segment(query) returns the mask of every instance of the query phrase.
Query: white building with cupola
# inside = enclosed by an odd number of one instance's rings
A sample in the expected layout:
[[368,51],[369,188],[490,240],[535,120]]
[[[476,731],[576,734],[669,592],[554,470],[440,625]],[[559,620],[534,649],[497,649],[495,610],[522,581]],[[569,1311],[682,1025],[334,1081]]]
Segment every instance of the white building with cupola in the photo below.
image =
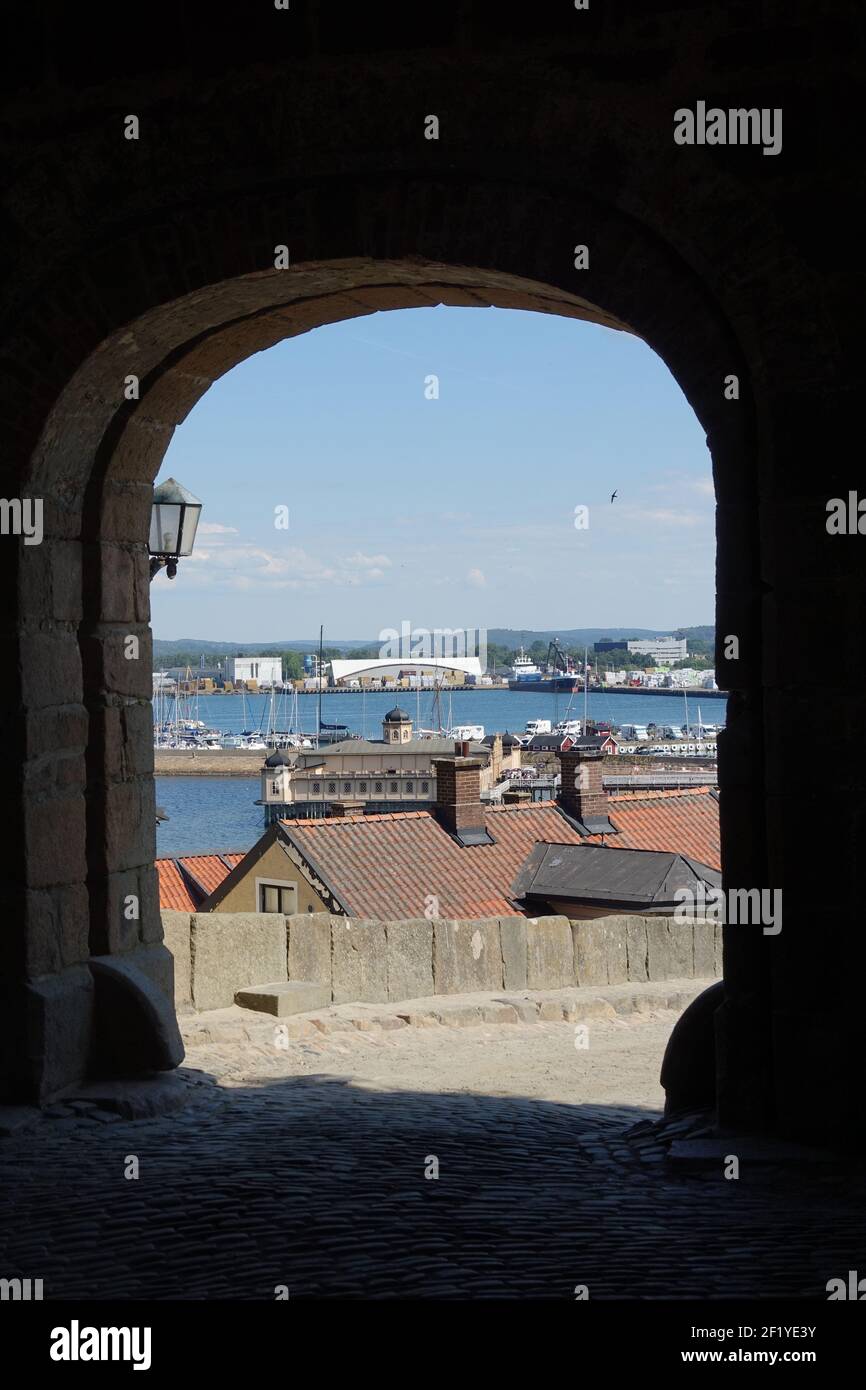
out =
[[[384,716],[382,740],[349,738],[313,751],[278,750],[269,755],[262,768],[260,805],[265,808],[265,824],[284,819],[366,814],[389,811],[429,809],[436,801],[436,776],[432,766],[433,759],[455,754],[455,740],[444,736],[415,738],[411,716],[397,705]],[[497,734],[487,740],[460,745],[463,752],[482,759],[481,790],[490,790],[506,769],[520,765],[520,746],[510,737],[505,744]]]

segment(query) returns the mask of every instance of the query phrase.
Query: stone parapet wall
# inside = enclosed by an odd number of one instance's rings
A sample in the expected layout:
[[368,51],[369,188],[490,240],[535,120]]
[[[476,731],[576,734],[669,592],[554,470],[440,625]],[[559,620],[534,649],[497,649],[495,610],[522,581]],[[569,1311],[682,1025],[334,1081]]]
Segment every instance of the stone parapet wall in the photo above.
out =
[[312,982],[327,987],[333,1003],[384,1003],[431,996],[528,989],[539,990],[721,976],[722,928],[710,922],[677,923],[670,917],[621,915],[576,922],[563,917],[496,917],[466,921],[422,918],[388,922],[313,914],[208,913],[163,912],[165,943],[175,960],[175,1002],[180,1011],[202,1011],[230,1006],[240,989],[290,980]]

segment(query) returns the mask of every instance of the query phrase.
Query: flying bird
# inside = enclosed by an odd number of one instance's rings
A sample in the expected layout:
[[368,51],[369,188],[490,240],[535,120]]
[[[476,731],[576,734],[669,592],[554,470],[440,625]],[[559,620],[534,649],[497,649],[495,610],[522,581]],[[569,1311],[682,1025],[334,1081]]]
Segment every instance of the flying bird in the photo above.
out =
[[611,495],[610,499],[611,505],[617,496],[617,491],[619,490],[615,490]]

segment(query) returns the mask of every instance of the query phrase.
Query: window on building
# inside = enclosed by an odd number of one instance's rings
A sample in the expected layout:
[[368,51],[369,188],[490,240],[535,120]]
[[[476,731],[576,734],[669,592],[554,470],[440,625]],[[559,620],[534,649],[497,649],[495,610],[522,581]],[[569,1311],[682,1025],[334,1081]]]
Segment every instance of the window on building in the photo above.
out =
[[392,794],[396,794],[398,790],[398,783],[395,781],[390,781],[390,791]]
[[407,781],[406,786],[406,790],[410,795],[413,791],[413,781]]
[[278,913],[289,915],[297,913],[298,888],[296,884],[273,883],[263,883],[258,884],[259,907],[258,911]]
[[359,785],[359,790],[361,794],[367,794],[367,781],[361,781]]
[[352,782],[344,780],[343,785],[343,789],[344,793],[350,793],[352,789]]
[[374,783],[374,792],[380,794],[382,793],[383,789],[383,784],[380,780]]
[[313,781],[312,787],[313,793],[321,793],[321,783],[317,781]]
[[421,781],[421,789],[422,793],[429,793],[429,781]]
[[328,794],[336,794],[336,781],[329,781],[327,785]]

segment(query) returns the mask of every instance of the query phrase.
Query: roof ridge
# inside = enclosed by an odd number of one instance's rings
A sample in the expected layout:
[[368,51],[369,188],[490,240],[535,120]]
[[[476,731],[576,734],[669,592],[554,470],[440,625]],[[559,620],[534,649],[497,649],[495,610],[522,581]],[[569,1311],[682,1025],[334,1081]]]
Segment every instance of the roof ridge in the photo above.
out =
[[279,823],[284,826],[294,828],[332,828],[352,824],[365,824],[385,821],[392,822],[399,820],[427,818],[433,819],[432,810],[421,809],[421,810],[391,812],[332,817],[306,818],[282,818]]
[[611,801],[645,800],[679,798],[706,794],[713,790],[713,783],[708,783],[697,786],[691,786],[679,788],[639,788],[612,790],[608,795]]

